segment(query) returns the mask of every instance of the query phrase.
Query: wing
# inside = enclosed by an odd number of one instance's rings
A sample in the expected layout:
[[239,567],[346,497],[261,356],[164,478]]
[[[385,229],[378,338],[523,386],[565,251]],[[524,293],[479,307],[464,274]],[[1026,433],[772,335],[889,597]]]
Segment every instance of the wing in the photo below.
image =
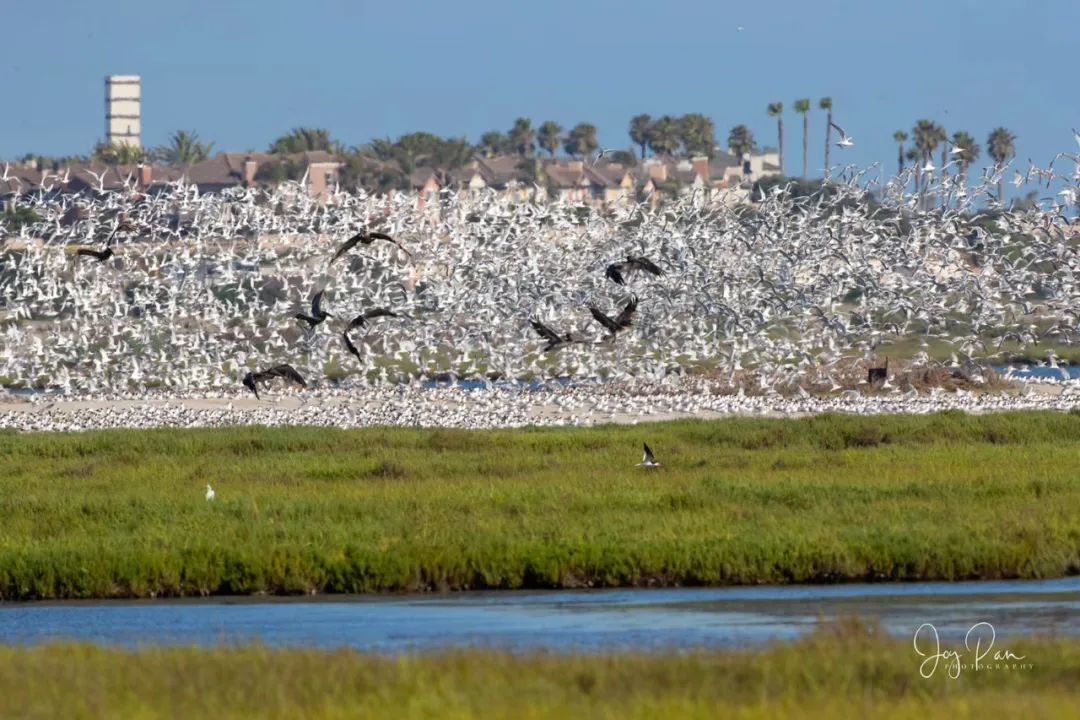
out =
[[642,256],[634,259],[635,263],[639,268],[656,276],[660,276],[664,274],[664,271],[658,266],[646,257]]
[[398,315],[386,308],[374,308],[363,313],[363,316],[368,320],[380,317],[398,317]]
[[616,332],[620,326],[613,320],[598,309],[594,307],[589,307],[590,311],[593,317],[612,333]]
[[342,333],[343,340],[347,350],[359,360],[361,360],[361,356],[356,346],[352,342],[348,336],[347,331]]
[[643,443],[644,454],[643,457],[643,463],[651,463],[655,461],[654,455],[653,454],[647,443]]
[[342,244],[330,261],[332,263],[358,244],[363,236],[363,233],[358,233]]
[[630,300],[623,310],[615,320],[618,327],[628,327],[637,308],[638,300],[636,296],[632,296]]
[[312,297],[312,315],[315,317],[319,317],[324,314],[321,307],[322,300],[325,290],[321,290]]
[[307,384],[303,377],[291,366],[287,364],[283,364],[274,367],[265,373],[273,377],[280,377],[298,384],[302,387],[307,387]]
[[397,244],[393,237],[387,234],[379,232],[368,232],[365,237],[365,245],[377,239],[384,240]]
[[350,330],[366,325],[366,314],[362,314],[357,316],[351,321],[348,326],[348,330]]
[[560,342],[561,338],[553,330],[536,319],[531,319],[530,323],[534,330],[544,339],[550,342]]
[[620,271],[620,264],[616,263],[608,266],[605,273],[605,276],[620,285],[625,285],[625,280]]
[[840,133],[841,137],[847,137],[846,133],[841,127],[834,123],[830,122],[829,124]]

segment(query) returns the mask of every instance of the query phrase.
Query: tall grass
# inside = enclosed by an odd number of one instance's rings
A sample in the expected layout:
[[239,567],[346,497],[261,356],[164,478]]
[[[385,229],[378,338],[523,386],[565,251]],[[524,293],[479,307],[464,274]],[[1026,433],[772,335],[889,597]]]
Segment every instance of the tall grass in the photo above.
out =
[[[740,419],[595,428],[483,431],[387,429],[259,428],[93,432],[78,434],[0,434],[0,597],[11,599],[270,593],[406,591],[445,589],[930,579],[1052,577],[1080,571],[1080,414],[1022,413],[975,416],[946,413],[928,416],[856,417],[827,415],[799,420]],[[641,440],[647,440],[665,466],[656,472],[637,468]],[[213,504],[202,499],[207,482],[218,491]]]
[[953,681],[942,671],[924,680],[909,642],[889,639],[873,628],[849,621],[825,628],[803,640],[765,650],[701,651],[682,654],[520,655],[478,650],[390,658],[358,654],[352,651],[274,650],[263,647],[184,648],[127,650],[68,644],[34,647],[0,647],[0,716],[28,718],[95,718],[99,717],[328,718],[381,717],[410,718],[713,718],[717,717],[778,718],[1074,717],[1080,702],[1080,641],[1012,640],[1007,646],[1033,667],[1027,669],[966,671]]

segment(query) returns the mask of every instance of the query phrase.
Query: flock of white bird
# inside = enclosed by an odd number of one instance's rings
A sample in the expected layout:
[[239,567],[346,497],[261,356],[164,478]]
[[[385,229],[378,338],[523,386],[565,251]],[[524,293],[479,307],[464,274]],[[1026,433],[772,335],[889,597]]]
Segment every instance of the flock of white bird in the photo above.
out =
[[[432,379],[595,381],[667,384],[703,372],[738,396],[820,387],[835,395],[851,389],[847,379],[893,354],[892,372],[934,365],[933,354],[970,380],[1010,353],[1023,352],[1058,366],[1053,349],[1076,344],[1080,331],[1080,239],[1069,219],[1080,190],[1080,169],[1066,174],[1032,165],[1019,180],[1034,187],[1066,187],[1021,212],[1000,206],[995,188],[1005,168],[991,169],[969,183],[956,169],[920,170],[926,185],[912,193],[913,177],[881,178],[876,169],[838,173],[824,191],[800,198],[780,185],[736,206],[706,203],[700,193],[599,209],[568,202],[510,202],[496,193],[444,193],[422,204],[410,193],[380,197],[338,190],[316,201],[294,183],[200,195],[195,187],[176,183],[160,194],[142,195],[135,186],[88,196],[42,192],[22,201],[39,219],[8,232],[0,263],[0,380],[10,388],[42,388],[74,398],[227,397],[248,394],[240,381],[247,372],[287,363],[307,379],[305,394],[420,387]],[[664,273],[630,272],[620,285],[605,270],[630,256],[647,258]],[[636,296],[638,305],[627,327],[614,335],[595,321],[590,307],[614,318]],[[360,231],[385,233],[397,241],[362,244],[330,264],[342,241]],[[534,320],[575,340],[552,349],[530,324]],[[320,292],[323,321],[314,325],[296,319]],[[394,313],[370,318],[346,345],[350,319],[379,308]],[[914,400],[919,391],[899,385],[892,390]],[[288,389],[271,387],[268,408]]]

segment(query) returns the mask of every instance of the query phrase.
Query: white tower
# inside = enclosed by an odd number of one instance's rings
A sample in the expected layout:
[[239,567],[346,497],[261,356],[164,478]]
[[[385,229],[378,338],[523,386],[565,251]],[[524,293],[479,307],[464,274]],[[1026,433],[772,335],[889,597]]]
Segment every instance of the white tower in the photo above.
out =
[[141,77],[132,75],[116,75],[105,77],[106,120],[106,142],[110,144],[127,144],[137,148],[141,147]]

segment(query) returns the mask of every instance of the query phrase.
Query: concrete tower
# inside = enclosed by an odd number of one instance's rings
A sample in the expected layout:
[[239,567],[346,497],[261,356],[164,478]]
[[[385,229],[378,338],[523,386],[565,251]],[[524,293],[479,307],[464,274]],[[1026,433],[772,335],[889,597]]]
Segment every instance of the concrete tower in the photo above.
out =
[[106,142],[110,144],[125,144],[141,148],[141,77],[131,75],[115,75],[106,77],[105,82],[106,128]]

